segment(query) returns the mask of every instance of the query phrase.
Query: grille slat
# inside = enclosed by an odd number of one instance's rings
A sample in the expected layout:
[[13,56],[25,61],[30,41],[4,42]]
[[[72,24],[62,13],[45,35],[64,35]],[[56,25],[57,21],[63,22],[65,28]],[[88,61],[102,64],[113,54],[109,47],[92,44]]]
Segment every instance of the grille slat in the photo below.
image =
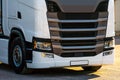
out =
[[107,21],[108,18],[102,18],[89,20],[62,20],[50,18],[48,18],[49,23],[50,22],[63,23],[92,23],[96,22]]
[[92,37],[80,37],[68,38],[63,38],[59,36],[52,36],[50,37],[54,40],[91,40],[102,39],[106,36],[103,35],[102,36]]
[[91,45],[87,46],[63,46],[57,45],[53,45],[54,48],[59,48],[63,50],[83,50],[87,49],[85,50],[95,49],[96,47],[100,47],[104,45],[102,44],[96,44],[98,45],[93,45],[89,46]]
[[74,29],[76,28],[70,29],[67,28],[61,29],[57,27],[50,27],[50,30],[55,31],[70,32],[73,32],[77,31],[75,32],[82,31],[80,32],[84,31],[82,32],[89,31],[95,31],[106,30],[106,27],[102,27],[94,28],[82,28]]
[[92,49],[88,50],[63,50],[63,53],[67,54],[68,52],[68,54],[71,53],[84,52],[95,52],[95,49]]

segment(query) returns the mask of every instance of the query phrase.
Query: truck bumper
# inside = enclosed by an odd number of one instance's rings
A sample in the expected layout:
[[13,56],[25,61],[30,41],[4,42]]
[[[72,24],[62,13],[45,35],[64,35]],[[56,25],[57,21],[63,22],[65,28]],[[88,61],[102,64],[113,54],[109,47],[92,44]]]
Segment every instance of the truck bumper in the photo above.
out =
[[[114,60],[114,50],[108,50],[110,51],[103,52],[95,56],[89,57],[75,57],[65,58],[58,56],[54,54],[54,58],[43,57],[41,52],[39,52],[33,51],[33,58],[32,63],[27,63],[27,68],[37,69],[48,68],[54,68],[61,67],[76,66],[93,66],[100,65],[109,64],[113,64]],[[110,54],[107,53],[109,52]]]

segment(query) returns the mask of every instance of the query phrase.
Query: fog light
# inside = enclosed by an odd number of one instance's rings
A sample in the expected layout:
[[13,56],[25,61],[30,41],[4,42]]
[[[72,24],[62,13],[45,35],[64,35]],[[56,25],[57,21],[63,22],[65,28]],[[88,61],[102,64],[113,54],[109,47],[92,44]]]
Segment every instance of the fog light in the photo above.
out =
[[109,41],[106,41],[104,45],[104,47],[105,49],[113,47],[113,40]]
[[45,58],[45,57],[50,58],[54,58],[54,54],[50,53],[42,53],[41,56]]
[[104,52],[103,55],[104,56],[110,55],[114,52],[110,51],[108,52]]

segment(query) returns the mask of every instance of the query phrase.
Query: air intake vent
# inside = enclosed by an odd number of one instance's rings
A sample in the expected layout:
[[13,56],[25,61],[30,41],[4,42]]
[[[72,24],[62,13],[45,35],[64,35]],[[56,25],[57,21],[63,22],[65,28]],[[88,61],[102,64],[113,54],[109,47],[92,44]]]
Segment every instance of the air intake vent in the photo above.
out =
[[77,20],[82,19],[82,20],[89,19],[97,19],[98,17],[98,13],[60,13],[62,12],[58,13],[58,18],[62,20],[75,20],[73,19]]
[[96,12],[103,12],[108,10],[108,2],[110,0],[105,1],[99,4],[98,9],[97,7]]
[[93,52],[80,52],[78,53],[72,53],[66,54],[68,53],[64,53],[60,56],[65,57],[89,57],[87,56],[91,57],[89,56],[95,56],[97,54]]

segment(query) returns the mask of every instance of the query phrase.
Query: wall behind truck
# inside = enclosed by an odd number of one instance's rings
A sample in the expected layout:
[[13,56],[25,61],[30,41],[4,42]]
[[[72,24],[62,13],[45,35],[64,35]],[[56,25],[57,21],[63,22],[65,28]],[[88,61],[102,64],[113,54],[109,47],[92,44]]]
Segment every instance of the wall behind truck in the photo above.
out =
[[120,36],[120,0],[115,0],[115,25],[116,35],[119,36]]

